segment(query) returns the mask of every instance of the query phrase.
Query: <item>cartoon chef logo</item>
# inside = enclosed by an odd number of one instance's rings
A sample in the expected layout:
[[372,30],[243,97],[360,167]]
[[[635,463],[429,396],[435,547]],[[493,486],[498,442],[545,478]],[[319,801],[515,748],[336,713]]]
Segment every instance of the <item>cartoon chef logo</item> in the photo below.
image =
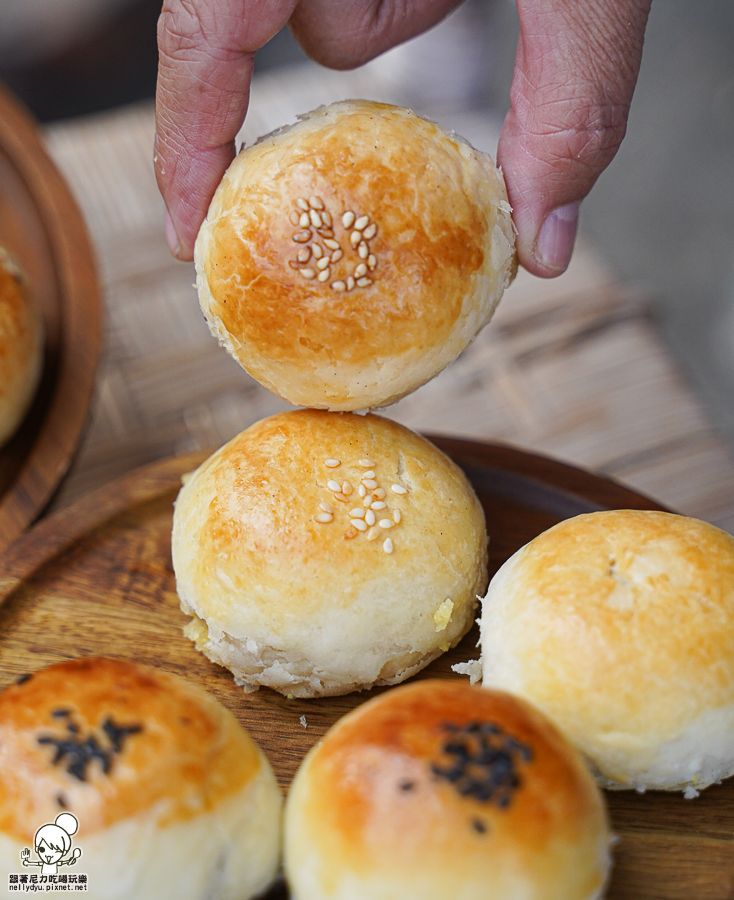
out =
[[38,829],[34,838],[34,849],[40,861],[31,861],[31,849],[25,848],[20,852],[21,860],[24,867],[41,866],[41,875],[56,875],[60,866],[73,866],[82,855],[81,848],[77,847],[72,850],[72,836],[78,831],[78,822],[75,816],[65,811],[58,816],[53,824],[45,824]]

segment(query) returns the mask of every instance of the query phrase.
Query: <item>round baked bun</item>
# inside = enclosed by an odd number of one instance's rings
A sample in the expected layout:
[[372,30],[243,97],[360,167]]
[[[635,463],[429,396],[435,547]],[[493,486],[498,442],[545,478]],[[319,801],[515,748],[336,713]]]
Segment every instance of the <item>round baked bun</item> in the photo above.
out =
[[30,407],[41,376],[43,356],[43,329],[40,314],[28,291],[20,268],[4,247],[0,246],[0,446],[4,445],[15,433]]
[[610,838],[604,801],[581,757],[540,712],[516,697],[458,682],[429,680],[397,688],[372,699],[344,717],[306,757],[290,789],[285,814],[284,867],[293,900],[445,900],[590,900],[601,896],[610,866]]
[[266,685],[292,697],[335,695],[403,680],[457,643],[471,626],[478,597],[487,581],[487,539],[482,508],[462,471],[431,443],[401,425],[377,416],[304,410],[276,415],[256,423],[220,449],[186,480],[175,505],[172,540],[173,562],[182,609],[193,617],[185,632],[208,658],[229,668],[247,690]]
[[194,246],[200,304],[213,334],[256,380],[294,405],[341,411],[369,409],[389,404],[426,382],[454,360],[487,322],[515,270],[514,233],[503,178],[490,157],[473,149],[467,142],[405,109],[366,101],[350,101],[319,108],[240,152],[221,182]]
[[121,660],[90,658],[63,662],[20,679],[0,693],[0,871],[41,875],[41,868],[23,868],[21,853],[27,848],[32,866],[47,860],[39,851],[40,838],[55,826],[73,836],[73,849],[57,830],[51,844],[60,848],[59,837],[65,840],[65,859],[82,851],[76,863],[62,862],[58,873],[86,874],[89,896],[99,900],[247,900],[262,891],[273,880],[279,861],[282,797],[268,761],[233,715],[202,689],[172,674]]
[[687,796],[734,772],[734,537],[702,521],[662,512],[619,510],[580,515],[550,528],[511,557],[494,576],[482,607],[481,628],[484,685],[517,693],[544,710],[590,761],[604,786],[614,788],[685,790]]

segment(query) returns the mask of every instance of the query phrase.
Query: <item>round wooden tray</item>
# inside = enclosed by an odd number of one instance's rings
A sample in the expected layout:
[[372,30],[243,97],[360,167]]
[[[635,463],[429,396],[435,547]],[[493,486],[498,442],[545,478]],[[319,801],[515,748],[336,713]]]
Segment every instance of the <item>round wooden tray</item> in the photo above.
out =
[[9,544],[42,512],[68,469],[80,441],[89,410],[100,347],[100,291],[96,274],[93,253],[81,214],[65,182],[47,154],[33,120],[0,85],[0,241],[17,257],[26,273],[45,320],[46,338],[44,372],[34,403],[19,431],[0,452],[0,551]]
[[[227,671],[206,660],[181,633],[187,619],[179,609],[170,557],[172,506],[182,474],[197,466],[204,454],[166,460],[133,473],[41,521],[0,557],[0,686],[4,686],[22,674],[62,659],[96,654],[128,658],[163,667],[200,683],[236,714],[267,753],[285,789],[306,752],[338,717],[373,695],[372,691],[335,698],[291,701],[267,689],[244,695]],[[615,870],[608,898],[636,900],[723,900],[731,897],[734,884],[734,779],[705,791],[697,801],[685,801],[680,794],[619,792],[607,794],[614,828],[620,839],[615,848]],[[617,484],[563,464],[506,447],[435,437],[435,442],[466,470],[484,507],[490,539],[490,566],[492,573],[514,551],[553,523],[575,514],[607,508],[661,508],[652,501]],[[457,678],[450,665],[476,657],[477,632],[474,628],[458,647],[430,665],[419,677]],[[270,900],[287,896],[282,886],[271,893]]]

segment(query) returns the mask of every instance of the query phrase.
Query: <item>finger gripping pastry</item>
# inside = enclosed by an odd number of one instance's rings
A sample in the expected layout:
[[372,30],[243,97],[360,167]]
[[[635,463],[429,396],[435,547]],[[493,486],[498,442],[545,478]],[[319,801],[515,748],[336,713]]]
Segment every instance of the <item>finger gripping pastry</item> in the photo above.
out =
[[471,626],[477,599],[487,581],[487,538],[482,507],[462,471],[431,443],[403,426],[377,416],[302,410],[262,419],[224,446],[186,480],[175,505],[172,540],[173,562],[182,609],[193,618],[185,632],[208,657],[230,669],[240,684],[251,690],[263,685],[297,697],[335,695],[405,679],[458,642]]
[[284,867],[293,900],[435,900],[458,897],[466,900],[590,900],[601,896],[610,867],[610,838],[604,800],[579,755],[542,714],[517,697],[456,682],[430,680],[399,687],[367,702],[343,718],[306,757],[290,789],[285,812]]
[[614,510],[575,517],[549,529],[512,556],[494,576],[482,607],[481,630],[484,684],[518,693],[542,709],[581,750],[595,768],[604,787],[679,790],[694,798],[699,790],[734,773],[734,537],[704,522],[660,511]]
[[0,245],[0,446],[4,445],[14,434],[29,409],[41,376],[43,357],[43,329],[40,314],[29,292],[23,275],[16,262],[4,248]]
[[195,258],[200,304],[213,334],[256,380],[297,406],[347,411],[385,406],[422,384],[454,360],[487,322],[515,270],[514,234],[503,177],[490,158],[456,136],[402,108],[364,101],[346,101],[315,110],[239,153],[221,182],[196,241]]
[[122,660],[91,658],[66,661],[24,677],[0,693],[0,867],[3,872],[83,873],[91,897],[110,900],[247,900],[264,890],[274,878],[279,862],[281,795],[269,762],[230,712],[200,688],[172,674]]

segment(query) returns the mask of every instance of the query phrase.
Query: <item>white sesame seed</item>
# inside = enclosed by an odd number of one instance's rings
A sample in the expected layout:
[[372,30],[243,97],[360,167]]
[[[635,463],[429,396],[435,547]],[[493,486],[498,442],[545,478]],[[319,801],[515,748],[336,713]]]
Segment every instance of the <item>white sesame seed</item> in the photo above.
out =
[[323,270],[330,265],[330,258],[325,256],[318,259],[316,265],[317,269]]
[[376,500],[371,503],[371,509],[379,511],[386,508],[387,504],[382,500]]
[[353,277],[352,276],[348,276],[347,281],[347,289],[348,291],[353,289],[355,285],[355,282]]
[[324,205],[323,200],[318,196],[313,196],[309,199],[309,203],[312,208],[318,210],[324,210]]
[[367,259],[369,253],[369,249],[366,243],[363,240],[359,245],[358,250],[358,254],[361,259]]
[[310,280],[314,278],[316,274],[314,270],[309,268],[300,270],[300,273],[304,279]]
[[330,229],[332,228],[333,222],[331,214],[328,211],[324,210],[321,214],[322,219],[325,225]]
[[350,236],[350,242],[353,247],[355,247],[362,241],[362,237],[361,232],[357,231],[353,231]]
[[371,279],[366,277],[362,277],[357,280],[357,286],[364,287],[368,286],[373,283]]
[[317,211],[312,209],[309,213],[310,221],[314,228],[319,228],[324,224],[320,215]]
[[374,461],[368,458],[363,458],[358,461],[359,466],[365,468],[371,469],[376,465]]
[[309,208],[308,202],[304,198],[300,198],[296,200],[296,205],[302,210],[308,212]]
[[317,279],[319,282],[323,282],[327,281],[330,277],[331,273],[329,268],[325,268],[318,274]]
[[334,234],[333,230],[324,226],[317,231],[323,239],[329,238],[333,238]]
[[376,478],[376,472],[372,469],[367,470],[369,471],[365,471],[362,475],[362,479],[372,479]]
[[380,536],[380,532],[378,528],[372,526],[366,536],[368,541],[373,541]]
[[368,226],[368,227],[364,229],[364,237],[369,240],[373,238],[376,234],[377,230],[377,226],[373,223]]
[[348,496],[353,492],[353,487],[349,481],[345,480],[342,485],[342,493]]
[[311,236],[310,231],[306,230],[302,230],[297,232],[293,236],[293,241],[300,243],[304,243],[310,240]]
[[394,527],[395,522],[391,519],[386,518],[378,520],[378,524],[380,528],[387,529]]
[[348,211],[343,214],[342,219],[343,226],[347,229],[351,227],[355,220],[355,215],[352,211]]
[[393,519],[395,523],[395,524],[399,524],[401,522],[402,518],[402,514],[400,509],[395,509],[393,512]]
[[368,509],[364,514],[365,520],[369,526],[375,525],[376,519],[375,513],[372,509]]
[[393,552],[393,543],[391,539],[387,538],[383,543],[383,550],[389,554]]
[[323,503],[319,503],[319,509],[326,513],[333,514],[333,510],[328,504],[321,502]]
[[358,492],[359,496],[364,498],[366,495],[366,488],[361,483],[358,488]]
[[367,265],[370,270],[374,270],[377,266],[377,262],[376,257],[372,254],[370,254],[367,259]]
[[365,215],[356,220],[354,224],[354,228],[359,231],[363,231],[369,223],[369,216]]
[[331,458],[327,458],[324,462],[325,465],[330,468],[334,468],[338,467],[341,463],[341,461],[337,459]]
[[378,500],[384,500],[386,496],[385,489],[380,487],[373,491],[373,497]]
[[306,263],[309,259],[311,255],[311,250],[308,246],[298,251],[297,258],[298,262],[302,263]]
[[358,532],[354,527],[351,527],[344,533],[343,538],[348,540],[352,539],[357,536]]
[[399,494],[401,495],[409,493],[406,488],[398,484],[392,484],[391,489],[395,494]]
[[327,483],[327,488],[332,491],[337,492],[341,492],[341,487],[340,483],[335,480],[329,480]]
[[365,511],[360,508],[355,508],[349,511],[349,516],[352,518],[365,518]]
[[346,289],[346,284],[342,281],[336,281],[331,284],[332,289],[338,292],[344,292]]
[[343,252],[341,249],[337,249],[332,253],[331,258],[331,262],[334,263],[338,262],[343,256]]
[[300,215],[298,223],[302,228],[307,228],[310,224],[310,219],[308,213],[305,212]]
[[321,524],[327,524],[333,522],[333,515],[330,513],[322,512],[313,517],[315,521]]
[[363,507],[368,508],[370,507],[372,501],[371,497],[368,496],[363,499]]
[[350,520],[352,526],[363,532],[367,530],[368,527],[364,520],[357,518]]
[[364,276],[368,272],[366,264],[362,263],[355,268],[354,273],[356,277],[360,277]]
[[345,503],[349,503],[349,498],[341,492],[335,492],[333,495],[334,499],[340,502]]
[[300,217],[298,212],[294,209],[290,214],[289,219],[291,223],[295,226],[299,224]]
[[[298,270],[299,268],[299,263],[295,260],[289,260],[288,263],[291,268]],[[195,288],[198,286],[194,284],[193,287]]]
[[373,479],[369,479],[363,478],[362,482],[367,489],[373,489],[378,487],[377,482]]
[[323,241],[326,247],[332,250],[336,250],[340,248],[339,244],[336,240],[327,238]]
[[323,255],[323,249],[318,243],[314,243],[312,247],[314,257],[317,259],[321,259]]

